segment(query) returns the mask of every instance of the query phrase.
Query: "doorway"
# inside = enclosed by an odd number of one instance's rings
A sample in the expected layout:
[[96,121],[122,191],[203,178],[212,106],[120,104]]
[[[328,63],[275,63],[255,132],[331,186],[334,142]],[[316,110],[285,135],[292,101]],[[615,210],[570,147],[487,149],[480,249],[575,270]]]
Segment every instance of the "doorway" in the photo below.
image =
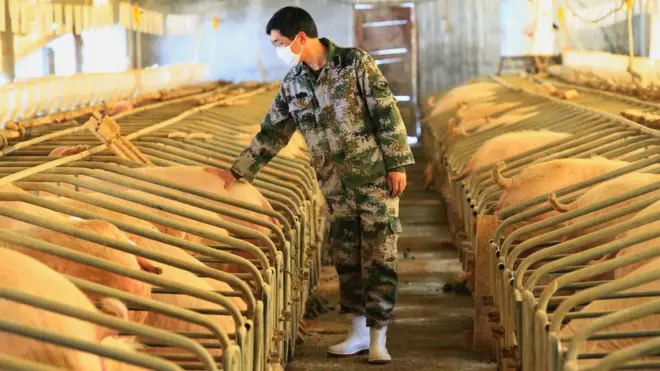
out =
[[418,121],[419,112],[417,94],[417,71],[416,28],[414,22],[414,4],[408,3],[397,6],[354,5],[354,46],[367,51],[375,60],[390,86],[398,102],[398,106],[405,124],[408,136],[415,143],[420,131]]

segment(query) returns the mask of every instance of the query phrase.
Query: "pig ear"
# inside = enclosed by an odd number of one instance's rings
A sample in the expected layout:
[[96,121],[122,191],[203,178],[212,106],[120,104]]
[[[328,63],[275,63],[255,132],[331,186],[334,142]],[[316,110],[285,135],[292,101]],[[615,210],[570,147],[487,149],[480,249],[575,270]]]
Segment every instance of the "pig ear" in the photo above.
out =
[[[104,298],[101,299],[99,308],[101,312],[105,313],[123,320],[129,320],[128,310],[125,304],[119,300],[114,298]],[[100,326],[98,336],[100,340],[108,337],[112,337],[118,335],[120,331],[113,329]]]
[[203,171],[206,172],[216,175],[219,175],[220,171],[219,169],[212,167],[210,167],[206,166],[208,167],[203,167]]
[[75,145],[77,146],[64,147],[60,147],[53,150],[49,156],[68,156],[77,154],[86,151],[89,147],[86,145]]
[[100,310],[105,313],[116,317],[124,320],[128,320],[128,310],[125,304],[119,300],[114,298],[103,298],[100,303]]
[[159,275],[162,274],[162,268],[153,265],[146,259],[142,257],[136,257],[141,270],[151,273]]
[[70,149],[70,147],[58,147],[56,148],[50,152],[48,156],[50,157],[57,156],[63,156],[63,155],[66,151]]
[[449,126],[449,138],[453,138],[456,134],[456,129],[455,131],[456,125],[456,121],[454,118],[450,118],[448,122]]

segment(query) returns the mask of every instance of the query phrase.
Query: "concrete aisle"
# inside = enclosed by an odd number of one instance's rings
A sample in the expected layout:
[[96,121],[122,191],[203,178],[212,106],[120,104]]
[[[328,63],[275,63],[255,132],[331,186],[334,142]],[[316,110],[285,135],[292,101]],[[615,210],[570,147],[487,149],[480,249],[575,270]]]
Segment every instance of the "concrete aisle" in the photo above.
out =
[[[287,367],[287,371],[373,370],[458,371],[496,370],[495,364],[487,361],[487,357],[463,349],[464,331],[470,327],[473,313],[471,297],[442,292],[443,285],[461,270],[446,224],[443,205],[438,194],[424,192],[422,174],[425,162],[420,151],[415,149],[416,165],[408,169],[408,188],[401,201],[401,214],[403,229],[399,245],[399,258],[400,288],[396,310],[397,322],[389,328],[388,347],[394,362],[384,366],[373,366],[366,363],[367,355],[348,358],[327,358],[326,350],[329,345],[341,341],[347,333],[350,319],[338,314],[338,284],[335,270],[331,267],[324,268],[323,283],[318,295],[328,300],[331,310],[312,320],[307,320],[307,335],[303,344],[297,346],[294,358]],[[404,258],[404,250],[409,250],[408,258]]]

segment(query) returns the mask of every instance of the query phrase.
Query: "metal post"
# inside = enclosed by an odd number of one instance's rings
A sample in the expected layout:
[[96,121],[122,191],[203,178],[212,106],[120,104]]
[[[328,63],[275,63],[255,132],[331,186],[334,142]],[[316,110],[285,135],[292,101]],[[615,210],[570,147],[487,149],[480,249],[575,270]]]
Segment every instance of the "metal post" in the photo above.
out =
[[75,53],[76,73],[82,73],[83,71],[83,44],[82,35],[78,33],[74,33],[74,45]]
[[648,56],[647,51],[648,50],[647,43],[647,36],[648,32],[647,23],[646,4],[644,0],[638,0],[636,3],[638,8],[639,14],[639,30],[638,34],[639,44],[639,56],[643,57]]
[[135,46],[135,68],[140,69],[142,68],[142,42],[141,44],[142,37],[142,33],[136,30],[135,33],[135,37],[136,41]]

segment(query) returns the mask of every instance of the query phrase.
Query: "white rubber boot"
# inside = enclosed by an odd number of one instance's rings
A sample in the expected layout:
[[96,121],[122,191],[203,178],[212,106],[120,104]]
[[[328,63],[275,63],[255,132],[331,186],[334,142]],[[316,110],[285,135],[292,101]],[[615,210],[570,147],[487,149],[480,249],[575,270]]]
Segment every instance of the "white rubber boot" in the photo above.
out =
[[328,352],[328,356],[343,357],[356,355],[369,349],[370,342],[369,329],[366,325],[366,316],[354,316],[353,321],[352,328],[347,339],[341,343],[329,347]]
[[370,343],[368,363],[373,364],[387,364],[391,362],[391,357],[387,350],[386,346],[386,342],[387,326],[380,329],[371,328],[370,333]]

